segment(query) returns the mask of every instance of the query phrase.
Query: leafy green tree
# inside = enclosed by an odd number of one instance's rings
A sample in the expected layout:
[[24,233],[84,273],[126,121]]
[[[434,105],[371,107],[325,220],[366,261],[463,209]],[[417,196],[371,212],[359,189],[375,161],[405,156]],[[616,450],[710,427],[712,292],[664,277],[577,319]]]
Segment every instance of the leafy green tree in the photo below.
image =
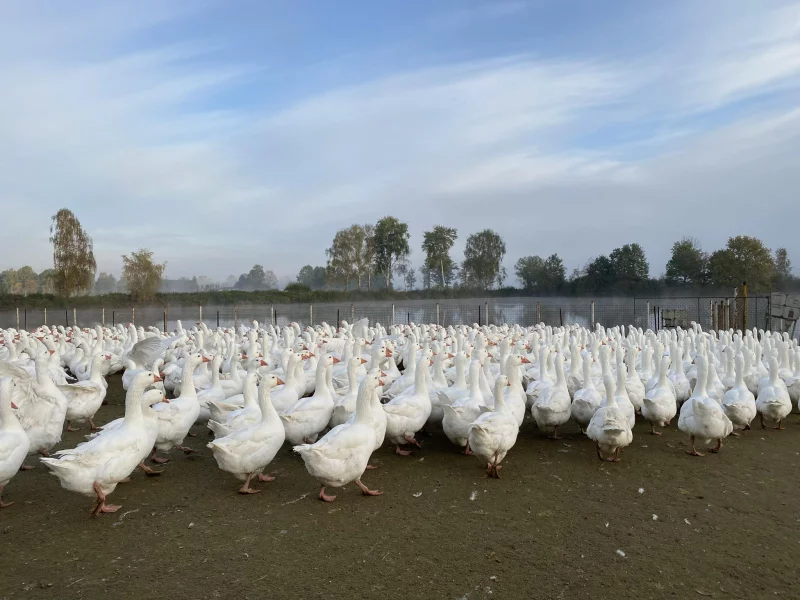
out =
[[335,234],[332,244],[325,252],[328,258],[327,267],[327,276],[328,280],[342,285],[346,291],[352,281],[356,281],[360,290],[361,282],[359,266],[360,262],[360,254],[363,243],[363,233],[358,225],[354,225],[349,228],[340,230]]
[[490,229],[487,229],[471,235],[467,239],[462,267],[462,281],[465,286],[480,289],[488,289],[494,285],[501,288],[505,275],[505,270],[501,264],[506,252],[505,243],[497,233]]
[[2,293],[7,294],[16,294],[19,287],[19,279],[18,272],[14,269],[9,269],[0,273],[0,288],[2,289]]
[[697,240],[690,238],[684,238],[673,243],[671,257],[666,266],[666,281],[668,285],[675,285],[685,287],[702,285],[707,281],[708,257],[702,250]]
[[247,274],[242,274],[236,284],[235,288],[250,291],[277,289],[278,285],[277,278],[273,271],[264,269],[262,265],[256,263]]
[[424,232],[423,237],[422,249],[426,254],[425,264],[437,281],[437,285],[444,288],[452,283],[456,264],[450,256],[450,251],[457,237],[457,229],[437,225],[430,231]]
[[54,281],[54,269],[47,269],[39,273],[37,280],[39,285],[39,291],[46,294],[52,294],[55,292]]
[[379,220],[375,227],[374,235],[375,257],[375,263],[377,271],[385,276],[387,290],[392,288],[392,276],[396,263],[410,254],[408,225],[391,216],[387,216]]
[[55,288],[58,294],[68,297],[92,289],[96,267],[92,240],[82,227],[76,216],[69,209],[61,209],[53,216],[50,231],[50,241],[53,245],[54,251],[54,272],[53,279]]
[[649,266],[642,248],[639,244],[634,243],[625,245],[612,251],[609,257],[613,268],[615,280],[620,283],[625,283],[632,286],[648,279],[649,277]]
[[530,291],[534,291],[537,289],[542,276],[544,262],[540,256],[527,256],[519,258],[514,267],[515,273],[519,281],[525,290]]
[[15,293],[25,295],[36,293],[39,289],[38,276],[31,266],[24,266],[18,270],[17,269],[18,286]]
[[167,263],[160,264],[153,262],[153,252],[148,249],[141,249],[128,255],[122,255],[123,266],[122,274],[129,292],[134,299],[140,301],[146,301],[152,299],[158,291]]
[[600,292],[606,291],[613,286],[616,280],[614,265],[608,256],[601,255],[588,263],[585,269],[585,284],[588,291]]
[[775,270],[775,265],[770,250],[764,246],[763,242],[757,238],[749,236],[736,236],[729,238],[725,249],[718,250],[712,254],[709,260],[709,274],[713,285],[721,287],[735,287],[746,281],[751,292],[762,293],[768,291],[771,287]]
[[325,267],[313,267],[310,265],[306,265],[299,271],[297,278],[297,282],[306,286],[312,290],[319,290],[324,289],[326,282],[326,271]]
[[566,271],[562,259],[556,254],[551,254],[543,263],[542,274],[541,276],[540,291],[551,293],[559,290],[564,286],[566,278]]

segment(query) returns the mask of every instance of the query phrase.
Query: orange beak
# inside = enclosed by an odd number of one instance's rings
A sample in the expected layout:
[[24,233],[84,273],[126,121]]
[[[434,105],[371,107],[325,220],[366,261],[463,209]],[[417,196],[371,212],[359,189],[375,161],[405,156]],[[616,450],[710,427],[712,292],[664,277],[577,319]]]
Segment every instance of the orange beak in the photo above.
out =
[[285,382],[279,378],[277,380],[277,385],[285,385]]
[[210,361],[207,357],[203,357],[202,360],[203,363],[209,363]]
[[362,358],[360,359],[361,363],[362,364],[366,364],[367,362],[367,360]]
[[169,400],[165,397],[163,398],[162,398],[161,402],[164,403],[165,403],[169,404]]
[[18,409],[18,407],[12,400],[11,404],[11,408],[14,409]]
[[385,352],[385,357],[392,357],[393,355],[392,351],[391,350],[387,348]]
[[378,385],[380,386],[384,386],[385,385],[383,381],[384,380],[379,379],[378,381]]
[[158,375],[154,375],[154,382],[160,382],[164,380]]
[[531,361],[525,357],[522,357],[521,362],[524,364],[530,364]]
[[452,353],[448,353],[447,357],[450,359],[453,359],[454,357],[454,355]]
[[260,366],[267,366],[268,363],[263,360],[260,361]]
[[162,372],[161,372],[157,375],[163,380],[165,376],[166,375]]
[[334,364],[340,363],[341,362],[339,358],[333,357],[333,359],[332,359]]
[[388,375],[385,372],[381,371],[380,376],[381,377],[385,377]]

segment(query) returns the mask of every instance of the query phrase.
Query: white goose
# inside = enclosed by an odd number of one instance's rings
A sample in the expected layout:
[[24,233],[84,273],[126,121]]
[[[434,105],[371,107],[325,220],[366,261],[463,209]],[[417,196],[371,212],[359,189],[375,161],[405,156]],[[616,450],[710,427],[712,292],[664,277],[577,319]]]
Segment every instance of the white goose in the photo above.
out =
[[13,411],[17,407],[12,400],[13,393],[16,383],[10,378],[2,378],[0,382],[0,509],[11,506],[13,502],[6,503],[2,502],[2,493],[4,488],[20,469],[28,453],[30,443],[28,437]]
[[460,447],[466,448],[464,454],[470,454],[468,443],[469,429],[472,423],[482,412],[482,407],[488,403],[481,392],[479,382],[481,363],[474,358],[469,365],[469,377],[470,387],[468,396],[458,399],[452,405],[445,404],[442,423],[444,432],[450,441]]
[[782,430],[782,420],[792,412],[792,404],[785,385],[778,377],[778,362],[774,357],[769,360],[769,376],[766,384],[760,385],[756,401],[756,406],[760,416],[760,420],[762,429],[766,428],[765,419],[776,423],[774,429]]
[[147,444],[150,436],[145,427],[142,412],[144,402],[148,401],[143,393],[147,387],[160,380],[159,376],[151,372],[140,372],[132,381],[127,394],[124,422],[122,426],[97,437],[74,448],[57,451],[58,458],[40,458],[57,478],[59,478],[62,488],[91,497],[96,496],[96,503],[89,515],[94,516],[101,513],[115,512],[122,507],[105,504],[107,496],[113,492],[118,483],[125,481],[138,464],[146,457],[149,451]]
[[293,445],[304,443],[310,444],[315,442],[318,436],[327,426],[331,419],[334,408],[333,400],[328,392],[326,380],[327,372],[338,360],[329,354],[325,354],[318,362],[315,375],[315,390],[314,395],[300,400],[287,411],[280,415],[286,432],[286,439]]
[[98,429],[92,420],[105,399],[107,390],[102,372],[102,363],[110,359],[110,355],[98,354],[93,356],[88,379],[72,384],[59,385],[59,389],[64,395],[68,402],[66,414],[66,431],[70,432],[79,430],[70,426],[72,422],[84,423],[88,421],[91,431],[97,431]]
[[544,432],[550,432],[549,439],[560,439],[558,432],[558,427],[564,424],[571,418],[571,400],[564,376],[563,365],[564,361],[560,355],[555,354],[556,381],[552,386],[542,390],[532,407],[531,412],[540,430]]
[[[723,410],[732,423],[735,430],[740,429],[745,430],[750,429],[750,424],[757,414],[757,410],[755,398],[745,384],[743,375],[744,371],[744,357],[740,354],[735,357],[735,378],[734,385],[724,395],[722,401],[722,406]],[[734,431],[730,434],[737,436],[740,435]]]
[[377,490],[371,490],[361,482],[361,478],[368,464],[369,459],[375,447],[375,431],[372,425],[370,406],[377,387],[383,385],[376,374],[367,374],[360,384],[354,422],[340,425],[332,429],[316,443],[295,446],[294,451],[300,454],[310,475],[321,483],[319,498],[327,502],[333,502],[336,497],[325,493],[326,486],[341,487],[353,480],[365,495],[375,496],[383,493]]
[[671,420],[677,413],[677,402],[673,387],[667,378],[670,356],[663,356],[660,363],[657,384],[644,395],[641,414],[650,424],[652,434],[661,436],[661,432],[655,431],[655,424],[664,427],[668,426]]
[[[587,436],[597,443],[597,454],[599,459],[614,462],[620,462],[619,451],[629,445],[634,438],[626,414],[617,406],[615,394],[615,385],[610,375],[604,375],[604,381],[606,396],[604,404],[595,412],[587,428]],[[603,457],[603,452],[609,455],[607,459]]]
[[492,477],[499,478],[500,464],[508,452],[515,444],[519,430],[516,419],[509,408],[505,404],[503,391],[508,385],[508,378],[504,375],[500,375],[495,382],[494,408],[483,413],[476,418],[469,428],[468,439],[469,447],[474,455],[482,462],[486,463],[487,474]]
[[581,388],[576,390],[574,394],[574,398],[571,407],[571,416],[578,424],[582,434],[588,426],[592,418],[601,405],[603,399],[600,393],[597,389],[591,376],[591,369],[592,361],[590,357],[586,357],[583,361],[583,383]]
[[423,428],[429,418],[432,407],[426,381],[427,372],[429,362],[427,358],[421,358],[418,363],[415,375],[415,384],[412,389],[401,395],[395,397],[388,403],[383,406],[387,416],[386,437],[396,446],[395,450],[396,454],[407,456],[412,452],[400,449],[400,445],[410,443],[421,448],[414,435]]
[[697,383],[691,396],[681,407],[678,425],[680,430],[690,435],[691,443],[691,450],[686,452],[694,456],[704,456],[695,449],[696,438],[700,439],[702,443],[708,443],[713,440],[717,439],[717,446],[708,450],[715,453],[721,449],[722,439],[731,433],[733,429],[732,424],[717,401],[709,397],[706,390],[706,384],[708,377],[707,358],[699,353],[695,359],[697,370]]
[[216,439],[207,445],[212,451],[219,468],[232,474],[244,483],[238,491],[242,494],[253,494],[261,491],[250,486],[251,479],[255,476],[261,481],[272,481],[275,477],[263,475],[263,471],[272,461],[285,440],[285,432],[280,418],[271,403],[270,390],[281,382],[275,375],[269,375],[262,380],[259,389],[259,410],[260,416],[258,422],[237,430],[227,436]]

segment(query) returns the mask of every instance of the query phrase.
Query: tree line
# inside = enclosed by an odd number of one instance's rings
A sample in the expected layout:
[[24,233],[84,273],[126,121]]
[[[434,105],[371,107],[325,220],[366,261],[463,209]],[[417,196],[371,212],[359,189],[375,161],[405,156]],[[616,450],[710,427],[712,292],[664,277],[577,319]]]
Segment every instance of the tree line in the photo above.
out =
[[[355,224],[336,232],[325,253],[327,260],[324,266],[305,265],[285,291],[303,294],[305,290],[393,292],[395,279],[399,277],[403,291],[421,289],[459,292],[514,289],[506,285],[507,273],[503,263],[507,248],[501,236],[490,228],[468,235],[462,260],[458,263],[451,254],[459,233],[455,228],[437,224],[423,234],[420,247],[424,258],[416,271],[409,261],[411,250],[408,224],[388,215],[374,224]],[[800,279],[794,277],[786,248],[778,248],[774,253],[758,238],[742,235],[729,238],[725,247],[707,254],[693,237],[674,242],[663,276],[651,278],[649,264],[641,244],[631,242],[590,260],[567,276],[562,258],[556,253],[543,257],[532,255],[519,258],[513,268],[518,284],[526,293],[549,294],[610,294],[657,293],[663,290],[712,288],[731,289],[746,281],[753,293],[765,293],[772,289],[800,290]],[[52,294],[67,298],[90,293],[101,294],[128,293],[134,301],[148,301],[158,293],[194,293],[215,291],[220,287],[203,277],[164,280],[165,263],[155,262],[152,250],[144,248],[122,256],[122,278],[102,272],[97,276],[92,240],[71,210],[61,209],[51,218],[50,241],[53,246],[53,267],[38,274],[29,266],[0,272],[0,293],[11,295]],[[274,272],[257,263],[246,273],[229,277],[224,288],[250,292],[278,290],[278,279]]]

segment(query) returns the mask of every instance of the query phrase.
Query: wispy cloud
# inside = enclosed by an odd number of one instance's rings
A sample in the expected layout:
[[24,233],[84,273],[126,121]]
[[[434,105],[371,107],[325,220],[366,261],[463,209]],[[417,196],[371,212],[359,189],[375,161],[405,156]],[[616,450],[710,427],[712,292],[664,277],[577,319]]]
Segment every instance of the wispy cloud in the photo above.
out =
[[[289,276],[305,263],[319,264],[336,228],[393,214],[408,221],[415,236],[437,221],[454,225],[463,234],[489,226],[506,236],[510,262],[522,254],[559,252],[571,267],[627,241],[643,242],[657,273],[672,240],[690,232],[711,247],[743,229],[800,253],[791,219],[773,219],[752,204],[766,199],[778,214],[799,217],[793,193],[800,180],[790,160],[800,149],[800,119],[795,109],[800,75],[797,2],[766,12],[753,7],[677,36],[673,44],[635,55],[540,52],[533,41],[525,52],[446,62],[425,68],[391,69],[358,85],[327,83],[322,91],[292,94],[263,84],[264,66],[275,58],[228,50],[235,40],[181,26],[202,16],[189,5],[154,3],[151,11],[137,11],[132,3],[95,3],[81,13],[47,14],[34,4],[18,2],[0,16],[0,77],[7,92],[0,96],[0,202],[22,226],[0,237],[0,269],[25,261],[44,269],[51,257],[46,235],[50,215],[64,205],[74,209],[94,238],[100,269],[119,271],[119,255],[145,245],[169,263],[170,275],[208,274],[223,277],[258,262]],[[504,17],[521,18],[535,6],[527,2],[472,3],[457,19],[494,19],[492,27],[501,27]],[[38,42],[32,31],[49,32]]]

